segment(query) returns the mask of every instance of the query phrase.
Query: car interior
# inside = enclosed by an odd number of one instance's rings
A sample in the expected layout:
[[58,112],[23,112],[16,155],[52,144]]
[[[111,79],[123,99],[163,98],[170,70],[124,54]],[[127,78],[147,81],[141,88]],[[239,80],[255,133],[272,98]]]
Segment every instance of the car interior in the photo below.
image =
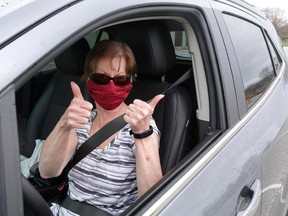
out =
[[[160,149],[160,159],[164,176],[163,181],[153,188],[160,188],[168,182],[172,175],[176,175],[178,168],[183,167],[205,149],[211,141],[213,136],[208,136],[211,129],[210,113],[205,114],[206,110],[211,109],[211,103],[209,106],[208,89],[201,54],[198,42],[192,27],[185,25],[187,21],[167,18],[163,19],[158,18],[154,20],[144,20],[124,22],[119,24],[111,25],[95,30],[79,40],[56,57],[38,72],[16,92],[16,102],[18,117],[18,126],[21,155],[30,157],[35,147],[35,139],[45,140],[69,104],[73,96],[70,86],[71,81],[77,82],[86,100],[92,101],[86,89],[85,84],[80,79],[83,72],[85,58],[92,46],[100,40],[107,39],[119,40],[128,44],[134,53],[137,64],[137,76],[130,94],[125,102],[129,104],[136,98],[146,101],[163,92],[188,70],[192,69],[194,76],[186,80],[165,93],[165,97],[156,107],[153,116],[161,132]],[[133,206],[135,208],[141,204],[145,203],[145,196]],[[198,102],[201,97],[201,104]]]

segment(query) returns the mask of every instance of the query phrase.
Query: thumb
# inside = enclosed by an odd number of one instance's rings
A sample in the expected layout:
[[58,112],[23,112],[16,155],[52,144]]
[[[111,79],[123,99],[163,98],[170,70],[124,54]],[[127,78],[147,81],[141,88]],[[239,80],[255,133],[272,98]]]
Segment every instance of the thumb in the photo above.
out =
[[83,96],[82,95],[81,91],[79,87],[76,83],[72,81],[71,84],[70,82],[71,87],[74,97],[79,98],[84,100]]
[[160,100],[164,98],[164,95],[162,94],[158,94],[160,95],[157,95],[149,102],[150,106],[154,109]]

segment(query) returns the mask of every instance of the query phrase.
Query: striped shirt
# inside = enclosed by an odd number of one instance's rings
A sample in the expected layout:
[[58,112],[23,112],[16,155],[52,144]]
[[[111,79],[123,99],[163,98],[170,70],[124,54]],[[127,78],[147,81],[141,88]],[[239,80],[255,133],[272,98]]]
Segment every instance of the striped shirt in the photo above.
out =
[[[133,137],[130,133],[130,128],[127,124],[118,132],[111,142],[102,149],[98,148],[95,149],[88,155],[72,168],[68,175],[69,179],[69,187],[68,194],[73,200],[83,201],[103,210],[113,215],[117,215],[121,213],[137,200],[138,196],[136,177],[135,142]],[[96,115],[96,110],[92,110],[91,116],[83,129],[75,129],[78,137],[78,148],[90,137],[89,133],[92,122]],[[51,208],[55,216],[56,215],[78,215],[56,204],[54,204]],[[152,118],[150,124],[159,137],[160,133],[153,119]]]

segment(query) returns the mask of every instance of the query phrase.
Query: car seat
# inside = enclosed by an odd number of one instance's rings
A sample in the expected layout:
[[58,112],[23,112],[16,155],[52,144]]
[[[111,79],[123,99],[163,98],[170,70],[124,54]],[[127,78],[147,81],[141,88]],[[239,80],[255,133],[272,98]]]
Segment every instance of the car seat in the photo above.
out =
[[[172,73],[177,73],[176,64],[176,58],[173,44],[171,38],[170,33],[164,24],[159,21],[142,21],[131,23],[123,24],[105,29],[114,39],[124,42],[129,45],[135,55],[137,66],[137,78],[133,83],[133,87],[126,101],[127,105],[137,98],[146,101],[147,101],[168,88],[172,83],[165,81],[165,75]],[[178,85],[170,90],[166,93],[164,99],[159,102],[155,109],[153,116],[161,132],[160,149],[160,158],[163,173],[166,173],[192,149],[192,145],[189,134],[191,129],[191,118],[195,117],[190,95],[184,88]]]
[[36,139],[46,139],[49,134],[52,130],[69,105],[73,97],[70,85],[70,82],[73,81],[77,83],[83,92],[85,89],[85,85],[80,79],[84,71],[84,65],[86,56],[90,50],[89,44],[86,39],[82,38],[58,56],[55,60],[57,71],[53,76],[47,86],[47,87],[34,107],[30,115],[27,123],[26,134],[27,142],[24,151],[27,156],[31,155],[34,149]]

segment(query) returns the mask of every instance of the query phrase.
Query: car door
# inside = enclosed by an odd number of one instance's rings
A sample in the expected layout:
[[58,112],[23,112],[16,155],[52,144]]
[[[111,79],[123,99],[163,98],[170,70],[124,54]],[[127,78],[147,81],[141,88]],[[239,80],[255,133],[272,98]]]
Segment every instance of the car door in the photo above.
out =
[[[161,196],[153,197],[143,209],[138,212],[139,215],[177,215],[210,216],[251,215],[260,215],[261,207],[261,186],[262,182],[260,160],[250,135],[246,129],[248,119],[240,119],[241,108],[237,103],[237,94],[234,83],[233,72],[230,65],[233,64],[226,53],[226,47],[212,9],[206,6],[198,14],[199,21],[196,36],[201,54],[192,51],[192,56],[196,59],[200,57],[201,61],[193,61],[197,76],[198,65],[202,63],[204,66],[209,95],[210,117],[210,122],[211,126],[210,131],[206,131],[205,138],[197,145],[207,147],[195,158],[194,150],[184,159],[185,165],[183,169],[171,181],[166,188],[160,192]],[[209,134],[217,133],[217,131],[222,130],[221,136],[215,136],[213,139]],[[191,3],[191,11],[196,5],[200,7],[196,1]],[[216,110],[220,110],[215,117],[213,113]],[[192,35],[188,34],[188,39],[192,40]],[[190,14],[185,14],[186,19]],[[223,118],[228,125],[225,125]],[[197,85],[202,85],[199,81]],[[198,119],[202,116],[198,114]],[[214,116],[217,120],[215,123]],[[198,94],[201,90],[200,86]],[[147,209],[150,204],[152,206]]]
[[[198,161],[191,164],[186,173],[179,177],[164,196],[170,199],[154,204],[156,210],[157,206],[166,205],[159,211],[161,215],[242,215],[285,215],[287,210],[285,205],[287,194],[286,184],[287,180],[287,89],[285,65],[275,34],[268,25],[259,15],[252,13],[246,8],[231,2],[226,4],[212,1],[211,4],[217,19],[217,24],[209,15],[209,10],[205,15],[208,21],[214,44],[216,56],[218,62],[224,95],[226,103],[226,114],[231,121],[227,131],[218,139],[200,156]],[[234,123],[233,102],[237,103],[237,119]],[[211,49],[209,55],[202,58],[213,59]],[[231,97],[231,92],[235,92],[235,97]],[[231,83],[229,78],[232,78],[233,87]]]
[[248,140],[251,145],[254,145],[261,162],[261,195],[262,199],[261,206],[261,215],[285,215],[287,210],[286,202],[287,196],[287,164],[288,160],[287,153],[288,148],[287,143],[287,83],[285,77],[287,73],[282,51],[275,31],[271,31],[271,24],[265,22],[261,17],[246,15],[233,7],[229,7],[225,5],[219,14],[218,18],[223,25],[221,25],[222,34],[228,36],[225,41],[227,49],[230,47],[234,50],[228,50],[231,59],[235,58],[238,63],[239,73],[235,69],[233,73],[239,100],[240,114],[242,120],[247,120],[246,128]]
[[17,215],[21,214],[22,198],[21,193],[22,195],[20,180],[19,155],[18,153],[19,151],[18,140],[17,131],[17,125],[16,114],[14,85],[9,85],[2,91],[0,91],[0,215]]

